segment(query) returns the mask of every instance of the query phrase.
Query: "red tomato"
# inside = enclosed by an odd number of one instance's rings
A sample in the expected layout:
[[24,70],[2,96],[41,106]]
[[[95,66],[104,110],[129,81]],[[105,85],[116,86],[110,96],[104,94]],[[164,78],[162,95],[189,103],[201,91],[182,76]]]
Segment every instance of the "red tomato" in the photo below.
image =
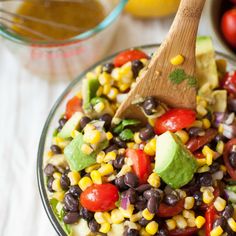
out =
[[115,67],[119,67],[130,61],[146,58],[148,58],[148,56],[143,52],[139,50],[133,49],[129,49],[131,50],[127,50],[120,53],[115,57],[114,62]]
[[215,129],[210,129],[206,130],[206,131],[204,136],[200,136],[194,137],[189,140],[186,145],[188,149],[192,152],[194,152],[206,144],[210,142],[214,139],[217,134],[217,130]]
[[76,96],[75,96],[67,102],[66,106],[66,110],[65,115],[68,120],[75,112],[83,111],[82,110],[82,100]]
[[184,207],[184,201],[186,200],[182,199],[174,206],[171,206],[164,203],[161,203],[158,210],[157,214],[160,218],[161,217],[165,218],[172,217],[179,214],[179,213],[183,211]]
[[168,111],[160,117],[156,119],[155,124],[155,131],[157,134],[161,134],[167,131],[171,131],[174,132],[180,130],[189,126],[194,122],[196,118],[196,114],[193,110],[187,109],[172,109]]
[[236,95],[236,71],[234,71],[232,72],[226,73],[225,77],[223,78],[222,87],[228,91],[228,92]]
[[236,48],[236,9],[232,9],[227,11],[226,11],[223,16],[221,20],[221,29],[226,40],[232,47]]
[[217,216],[217,215],[214,205],[212,204],[207,210],[205,214],[206,223],[205,224],[205,232],[206,236],[210,236],[210,233],[213,227],[213,224]]
[[236,145],[236,138],[235,138],[233,139],[232,139],[225,145],[223,159],[224,157],[224,161],[227,171],[233,180],[236,180],[236,171],[230,164],[229,159],[229,155],[232,149],[233,145]]
[[199,228],[198,230],[197,227],[189,227],[185,229],[177,229],[169,231],[169,236],[191,236],[198,232]]
[[151,166],[150,157],[144,153],[144,151],[139,149],[135,150],[136,149],[127,149],[126,154],[126,156],[132,160],[133,164],[133,169],[136,175],[138,176],[140,185],[141,184],[146,183],[146,182],[151,171]]
[[83,192],[82,193],[80,197],[80,202],[82,206],[90,211],[95,212],[99,212],[108,211],[113,209],[117,207],[116,206],[115,204],[117,200],[118,202],[119,197],[118,190],[116,186],[112,184],[108,183],[104,184],[100,184],[100,185],[95,184],[89,187]]

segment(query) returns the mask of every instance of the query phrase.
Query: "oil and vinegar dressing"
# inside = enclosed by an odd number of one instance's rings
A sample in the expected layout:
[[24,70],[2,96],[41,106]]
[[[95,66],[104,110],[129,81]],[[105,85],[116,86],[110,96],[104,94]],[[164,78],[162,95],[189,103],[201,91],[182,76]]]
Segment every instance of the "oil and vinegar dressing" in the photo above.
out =
[[[35,40],[43,40],[43,37],[39,36],[42,35],[55,40],[63,40],[68,39],[87,31],[95,27],[104,19],[106,15],[105,10],[103,6],[100,2],[96,0],[58,1],[42,0],[44,1],[24,1],[19,7],[16,12],[17,14],[22,15],[28,17],[33,17],[37,19],[40,19],[39,21],[35,20],[23,20],[15,17],[14,20],[17,24],[13,24],[12,28],[21,36]],[[58,27],[54,24],[46,24],[41,22],[40,20],[52,22],[58,24],[70,27]],[[39,32],[39,34],[35,34],[34,32]],[[33,30],[26,30],[31,29]]]

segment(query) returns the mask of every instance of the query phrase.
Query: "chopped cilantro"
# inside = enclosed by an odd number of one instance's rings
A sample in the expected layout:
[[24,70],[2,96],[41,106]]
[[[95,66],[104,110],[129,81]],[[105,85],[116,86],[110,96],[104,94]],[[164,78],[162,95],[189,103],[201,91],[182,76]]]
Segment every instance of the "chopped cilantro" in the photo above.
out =
[[120,139],[124,141],[127,141],[133,138],[134,134],[133,133],[130,129],[124,129],[119,135]]
[[169,78],[172,82],[176,84],[180,84],[182,82],[186,79],[186,74],[184,70],[182,69],[176,69],[170,73]]
[[119,134],[117,133],[121,133],[124,129],[125,127],[130,126],[135,126],[139,124],[140,122],[140,121],[133,119],[125,119],[127,120],[123,120],[119,125],[114,128],[113,132]]
[[196,87],[197,85],[197,79],[193,76],[187,76],[188,84],[193,87]]

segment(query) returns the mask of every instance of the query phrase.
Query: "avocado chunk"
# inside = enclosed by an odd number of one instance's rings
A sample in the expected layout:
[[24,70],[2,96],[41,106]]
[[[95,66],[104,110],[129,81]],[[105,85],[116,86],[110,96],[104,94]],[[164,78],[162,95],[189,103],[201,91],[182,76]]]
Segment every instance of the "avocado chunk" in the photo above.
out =
[[170,185],[173,189],[179,188],[185,185],[191,181],[195,172],[197,169],[197,163],[194,157],[189,150],[185,147],[177,136],[168,131],[161,135],[157,139],[156,156],[155,167],[155,171],[162,179],[166,184]]
[[56,135],[61,138],[66,139],[70,138],[71,136],[72,131],[78,128],[80,120],[83,116],[84,115],[80,112],[76,112],[66,123],[63,127],[61,131]]
[[217,67],[215,59],[215,53],[211,37],[206,36],[202,36],[197,38],[196,47],[196,76],[198,80],[199,87],[202,87],[205,83],[209,83],[210,84],[212,89],[218,87],[219,83],[218,75],[217,71]]
[[86,79],[83,80],[82,89],[83,105],[83,109],[86,111],[91,109],[91,105],[90,103],[92,98],[94,98],[99,87],[99,82],[97,78],[95,76],[94,78],[90,78]]

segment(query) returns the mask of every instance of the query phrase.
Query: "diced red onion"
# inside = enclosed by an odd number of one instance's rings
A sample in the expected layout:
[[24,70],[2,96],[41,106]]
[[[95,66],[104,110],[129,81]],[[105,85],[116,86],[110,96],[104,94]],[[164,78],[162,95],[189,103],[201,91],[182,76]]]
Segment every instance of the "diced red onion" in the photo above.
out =
[[223,124],[223,134],[226,138],[231,139],[235,137],[236,137],[236,125],[229,125]]
[[225,117],[225,113],[221,112],[216,112],[214,113],[215,117],[215,122],[214,123],[217,128],[221,122],[222,124],[223,122]]
[[122,207],[125,211],[127,209],[130,204],[129,198],[127,197],[122,197],[121,200],[121,204],[120,202],[121,209]]
[[225,190],[225,192],[228,198],[228,200],[234,203],[236,203],[236,193],[234,193],[234,192],[229,190]]

